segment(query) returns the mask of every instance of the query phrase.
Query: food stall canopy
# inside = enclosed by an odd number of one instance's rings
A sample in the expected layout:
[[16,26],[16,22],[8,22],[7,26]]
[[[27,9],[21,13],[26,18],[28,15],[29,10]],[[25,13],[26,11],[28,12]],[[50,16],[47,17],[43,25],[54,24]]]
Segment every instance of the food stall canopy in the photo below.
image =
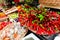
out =
[[55,8],[60,9],[60,0],[39,0],[39,3],[44,6],[46,7]]

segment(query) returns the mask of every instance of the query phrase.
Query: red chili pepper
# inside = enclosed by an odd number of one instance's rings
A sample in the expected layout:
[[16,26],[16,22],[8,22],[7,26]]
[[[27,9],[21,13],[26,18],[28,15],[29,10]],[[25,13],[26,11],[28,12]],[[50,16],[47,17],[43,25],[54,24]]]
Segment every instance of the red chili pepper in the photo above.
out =
[[25,8],[29,8],[31,7],[27,5],[26,7],[25,5]]
[[21,10],[22,13],[26,13],[26,11],[25,10]]
[[32,29],[37,30],[37,26],[38,26],[35,22],[33,25],[34,28]]
[[19,18],[22,18],[23,17],[20,13],[19,16]]
[[14,0],[15,3],[18,3],[20,1],[18,0]]
[[24,18],[26,22],[27,21],[30,20],[26,17]]
[[59,30],[60,30],[60,28],[59,24],[56,24],[55,27],[56,28]]
[[25,22],[23,22],[21,23],[20,21],[22,27],[23,26],[25,25]]
[[60,18],[59,16],[58,20],[59,26],[60,24]]
[[0,30],[4,29],[3,28],[0,24]]
[[18,9],[18,13],[19,13],[23,10],[20,9]]
[[51,23],[53,24],[55,28],[59,29],[59,22],[56,20]]
[[32,28],[33,26],[31,19],[30,22],[29,20],[26,24],[28,28],[29,27]]
[[28,27],[30,26],[29,21],[26,23],[27,28]]
[[36,33],[41,35],[44,34],[45,36],[46,32],[46,31],[39,26],[38,25],[38,29]]
[[57,12],[52,12],[52,16],[57,17],[59,17],[59,13],[58,15]]
[[50,30],[54,35],[55,33],[55,32],[53,28],[53,26],[48,26]]
[[47,31],[47,35],[52,35],[53,33],[51,31]]
[[43,24],[39,25],[46,31],[47,31],[47,29]]

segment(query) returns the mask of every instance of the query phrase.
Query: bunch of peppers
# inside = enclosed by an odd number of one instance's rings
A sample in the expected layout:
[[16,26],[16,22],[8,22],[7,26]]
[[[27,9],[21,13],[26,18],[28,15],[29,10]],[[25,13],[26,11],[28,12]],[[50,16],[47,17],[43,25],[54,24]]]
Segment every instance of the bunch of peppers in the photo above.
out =
[[35,31],[36,34],[43,35],[50,35],[60,32],[60,17],[59,12],[51,11],[47,10],[49,9],[44,8],[40,8],[32,7],[28,5],[24,4],[26,5],[20,6],[22,7],[18,10],[19,14],[19,20],[22,26],[25,26],[29,28],[34,31]]

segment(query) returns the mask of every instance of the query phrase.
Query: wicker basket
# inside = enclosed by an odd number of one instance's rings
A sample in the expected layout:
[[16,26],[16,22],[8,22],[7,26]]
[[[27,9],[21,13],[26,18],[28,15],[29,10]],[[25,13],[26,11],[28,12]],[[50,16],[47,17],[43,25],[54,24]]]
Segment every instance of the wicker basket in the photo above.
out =
[[49,7],[56,8],[60,9],[60,0],[39,0],[39,3],[44,6]]

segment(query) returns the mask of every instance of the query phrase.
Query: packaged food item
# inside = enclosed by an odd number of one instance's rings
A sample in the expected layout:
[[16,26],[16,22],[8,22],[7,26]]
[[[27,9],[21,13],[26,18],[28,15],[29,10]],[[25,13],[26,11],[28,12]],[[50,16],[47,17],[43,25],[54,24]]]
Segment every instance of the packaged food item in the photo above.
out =
[[19,9],[15,6],[5,11],[4,13],[7,15],[14,12],[18,10]]
[[[27,29],[23,27],[21,27],[19,22],[14,22],[16,21],[12,22],[12,20],[9,24],[8,22],[8,25],[4,26],[4,28],[0,30],[0,40],[20,40],[24,37],[27,32]],[[5,25],[5,24],[6,23],[2,24]]]
[[5,13],[1,12],[0,13],[0,18],[7,16],[6,15]]
[[7,19],[8,18],[6,14],[2,12],[0,12],[0,21],[3,21]]
[[14,13],[12,13],[8,15],[9,19],[17,19],[18,17],[18,13],[16,12]]

